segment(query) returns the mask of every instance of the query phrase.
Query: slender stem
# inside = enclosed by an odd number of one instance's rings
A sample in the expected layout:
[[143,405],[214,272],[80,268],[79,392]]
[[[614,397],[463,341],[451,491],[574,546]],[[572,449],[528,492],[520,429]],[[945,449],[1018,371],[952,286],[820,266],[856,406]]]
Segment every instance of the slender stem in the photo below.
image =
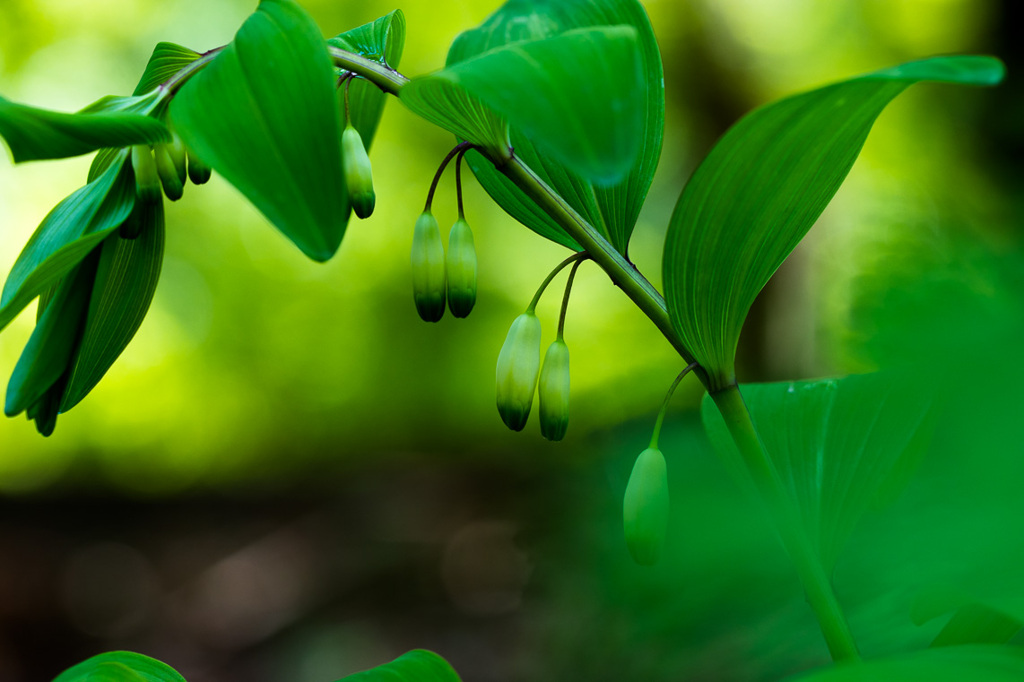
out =
[[568,304],[575,276],[580,265],[584,259],[578,259],[573,265],[568,276],[563,296],[559,318],[556,339],[563,340],[564,325],[567,311]]
[[460,152],[455,162],[456,166],[456,179],[457,201],[458,218],[464,221],[464,211],[461,170],[463,158],[470,148],[466,147]]
[[795,565],[806,594],[807,600],[818,620],[833,660],[837,662],[859,660],[859,655],[849,627],[832,587],[831,583],[803,528],[796,506],[769,458],[752,423],[750,415],[737,386],[733,386],[711,394],[736,444],[753,483],[776,520],[776,525],[781,539]]
[[433,178],[426,201],[424,212],[428,212],[431,210],[432,202],[437,186],[441,177],[449,162],[457,155],[463,153],[471,147],[470,142],[462,142],[455,146],[446,156],[441,163]]
[[567,258],[558,264],[545,278],[536,292],[526,311],[532,313],[535,309],[543,293],[554,278],[563,269],[572,263],[581,261],[589,256],[584,252],[577,252]]
[[206,66],[223,50],[225,46],[221,46],[213,49],[205,53],[178,71],[160,86],[162,88],[169,92],[170,95],[174,95],[190,78],[201,70]]
[[328,45],[328,51],[333,62],[336,66],[353,72],[376,85],[383,91],[387,93],[397,95],[403,86],[410,80],[397,71],[381,63],[351,52]]
[[665,416],[672,397],[679,384],[686,375],[698,367],[698,363],[694,362],[686,366],[675,379],[668,390],[664,399],[653,430],[649,448],[657,450],[660,433]]

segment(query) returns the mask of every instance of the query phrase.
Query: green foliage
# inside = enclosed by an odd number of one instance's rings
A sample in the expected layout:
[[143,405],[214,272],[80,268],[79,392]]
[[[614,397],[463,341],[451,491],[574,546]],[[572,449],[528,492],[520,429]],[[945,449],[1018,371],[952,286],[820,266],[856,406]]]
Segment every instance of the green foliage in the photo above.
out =
[[[172,101],[169,112],[171,120],[190,149],[244,194],[269,220],[313,260],[325,261],[338,250],[349,217],[349,204],[342,170],[340,112],[334,89],[334,71],[318,29],[310,17],[292,0],[262,0],[256,13],[250,16],[227,47],[184,85]],[[264,67],[272,62],[273,71]]]
[[101,653],[68,669],[56,677],[52,682],[185,682],[184,678],[169,666],[153,658],[138,653],[123,651]]
[[161,42],[156,45],[133,95],[141,95],[150,91],[169,80],[176,74],[201,56],[193,50],[177,44],[168,42]]
[[769,278],[817,220],[851,168],[875,119],[889,102],[914,82],[925,80],[972,85],[994,85],[1002,79],[1003,67],[997,59],[984,57],[939,57],[886,69],[776,102],[752,112],[731,128],[699,166],[684,189],[670,222],[663,261],[666,297],[673,326],[708,376],[712,392],[735,384],[735,354],[741,328],[752,303]]
[[460,682],[460,678],[444,658],[430,651],[420,649],[410,651],[386,664],[342,678],[339,682]]
[[793,678],[794,682],[961,682],[967,680],[976,680],[988,682],[1017,682],[1024,677],[1024,649],[1013,647],[978,645],[925,650],[907,655],[852,664],[840,665]]
[[[740,390],[764,447],[783,483],[798,504],[804,529],[825,568],[831,569],[860,517],[889,489],[905,481],[915,465],[927,432],[933,393],[919,376],[872,374],[825,380],[742,385]],[[702,414],[706,430],[716,448],[737,475],[743,478],[741,458],[721,414],[709,394],[704,400]]]
[[[517,156],[620,251],[625,254],[638,215],[651,183],[661,150],[664,124],[664,83],[660,52],[644,8],[637,0],[514,0],[508,2],[479,27],[461,34],[452,46],[447,61],[449,67],[501,46],[526,40],[540,40],[576,29],[600,26],[629,26],[636,30],[639,49],[641,81],[630,105],[629,125],[641,125],[631,133],[640,147],[624,180],[608,187],[593,182],[539,148],[529,134],[513,124],[509,138]],[[575,250],[580,247],[558,222],[481,156],[471,151],[467,160],[481,184],[496,202],[512,216],[537,233]],[[559,87],[589,87],[584,100],[593,102],[603,97],[610,98],[598,108],[605,112],[619,88],[625,86],[617,79],[587,82],[575,75]]]

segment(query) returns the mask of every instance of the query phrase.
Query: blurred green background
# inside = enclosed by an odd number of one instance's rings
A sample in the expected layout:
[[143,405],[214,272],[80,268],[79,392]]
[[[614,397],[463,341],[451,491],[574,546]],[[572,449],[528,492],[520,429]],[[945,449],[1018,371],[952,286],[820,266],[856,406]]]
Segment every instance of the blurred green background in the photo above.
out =
[[[634,457],[646,444],[656,409],[681,364],[653,326],[594,267],[581,267],[565,331],[573,362],[572,421],[564,443],[545,443],[532,420],[523,434],[508,433],[494,410],[494,362],[509,325],[565,250],[535,236],[496,209],[470,178],[465,199],[480,258],[479,303],[469,319],[422,324],[412,306],[408,254],[413,227],[435,167],[454,141],[391,101],[371,150],[378,204],[372,219],[352,222],[338,256],[324,266],[307,260],[219,177],[168,208],[167,258],[152,310],[135,340],[88,399],[59,420],[55,436],[43,440],[25,419],[0,421],[0,680],[47,680],[62,668],[103,649],[130,648],[164,658],[193,681],[328,681],[422,645],[446,655],[468,680],[770,680],[826,662],[828,655],[772,532],[726,476],[700,431],[696,381],[680,389],[664,438],[674,502],[669,558],[653,570],[632,565],[621,540],[620,498]],[[1022,556],[1019,379],[1024,264],[1020,231],[1024,98],[1018,77],[1021,12],[1011,0],[651,0],[646,3],[666,64],[667,126],[660,168],[631,244],[631,258],[660,288],[660,253],[669,216],[684,181],[719,134],[747,110],[772,99],[902,61],[942,53],[981,52],[1006,59],[1011,76],[997,91],[916,85],[884,112],[842,191],[760,298],[744,330],[739,377],[748,382],[841,374],[909,360],[924,361],[956,388],[922,473],[902,499],[865,523],[835,578],[865,652],[879,655],[926,644],[942,623],[914,626],[906,613],[917,589],[930,582],[989,586],[983,597],[1020,611],[1012,575]],[[13,100],[71,112],[108,93],[130,93],[156,41],[171,40],[202,51],[227,42],[255,4],[249,0],[4,0],[0,5],[0,94]],[[0,269],[5,273],[48,208],[83,183],[89,158],[22,165],[0,162]],[[490,1],[411,0],[401,3],[409,27],[401,71],[414,76],[441,67],[450,41],[498,7]],[[304,0],[327,36],[394,10],[392,3]],[[11,372],[35,320],[28,311],[0,336],[0,373]],[[454,182],[448,173],[434,206],[442,226],[454,220]],[[554,336],[559,296],[551,292],[540,305],[546,344]]]

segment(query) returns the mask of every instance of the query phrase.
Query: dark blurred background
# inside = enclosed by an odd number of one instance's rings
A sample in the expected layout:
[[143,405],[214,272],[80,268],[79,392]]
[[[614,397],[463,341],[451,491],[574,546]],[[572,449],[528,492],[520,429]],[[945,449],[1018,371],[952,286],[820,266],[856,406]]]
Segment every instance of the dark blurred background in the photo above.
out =
[[[824,644],[773,532],[724,472],[699,427],[697,382],[683,383],[663,435],[673,497],[669,555],[654,569],[633,565],[621,539],[621,497],[634,457],[645,447],[662,395],[681,365],[657,331],[595,268],[582,267],[565,330],[573,361],[572,421],[564,443],[543,442],[533,419],[523,434],[508,433],[494,410],[493,365],[509,324],[563,253],[498,211],[470,180],[466,214],[475,231],[481,270],[479,302],[470,318],[423,325],[412,307],[408,268],[410,234],[436,164],[453,143],[450,137],[390,101],[372,151],[378,206],[371,220],[351,224],[340,254],[325,266],[309,262],[218,177],[168,209],[168,255],[153,308],[134,342],[86,402],[60,418],[54,437],[43,440],[24,419],[0,421],[0,681],[37,682],[101,650],[132,649],[164,659],[193,682],[328,682],[421,646],[446,656],[469,682],[517,680],[774,680],[828,661]],[[992,91],[916,85],[883,113],[850,177],[820,221],[758,299],[742,339],[740,380],[762,381],[844,374],[910,361],[923,362],[953,390],[920,473],[900,499],[867,517],[835,570],[836,586],[865,654],[881,655],[926,645],[943,623],[916,626],[907,615],[918,590],[930,584],[952,585],[1024,618],[1019,575],[1024,535],[1021,333],[1024,263],[1021,253],[1021,157],[1024,147],[1020,6],[1008,0],[652,0],[646,3],[663,52],[668,106],[664,153],[629,252],[658,287],[664,231],[682,184],[717,137],[743,113],[767,101],[863,72],[934,54],[975,52],[999,55],[1010,67],[1006,84]],[[227,42],[253,7],[251,0],[4,0],[0,5],[0,95],[70,112],[108,93],[130,93],[155,42],[168,39],[202,51]],[[0,270],[6,272],[48,208],[84,182],[85,158],[0,168]],[[404,73],[414,76],[439,67],[455,34],[482,21],[498,3],[408,0]],[[327,36],[394,10],[389,2],[304,0]],[[34,324],[28,311],[0,336],[0,372],[10,372]],[[454,220],[454,183],[447,177],[435,204],[440,222]],[[540,305],[546,343],[554,336],[558,295]]]

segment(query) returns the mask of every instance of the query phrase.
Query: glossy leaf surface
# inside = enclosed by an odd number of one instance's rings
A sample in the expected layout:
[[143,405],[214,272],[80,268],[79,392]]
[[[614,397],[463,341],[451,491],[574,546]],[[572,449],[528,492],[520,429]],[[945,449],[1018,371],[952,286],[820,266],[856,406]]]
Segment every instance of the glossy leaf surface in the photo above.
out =
[[122,651],[115,651],[101,654],[90,658],[66,670],[56,677],[52,682],[185,682],[184,678],[171,667],[155,659],[137,653]]
[[67,411],[84,398],[100,380],[131,340],[141,324],[148,310],[154,294],[162,265],[164,242],[164,214],[162,201],[140,207],[149,215],[139,218],[142,223],[139,235],[133,239],[124,239],[114,233],[105,241],[99,256],[96,274],[81,340],[60,406],[60,411]]
[[911,84],[923,80],[972,85],[992,85],[1002,80],[1003,65],[992,57],[937,57],[883,70],[772,103],[747,115],[725,134],[693,174],[680,197],[669,226],[663,262],[666,297],[671,320],[687,347],[709,376],[712,392],[735,383],[734,356],[743,322],[757,294],[821,214],[851,168],[875,120],[888,103]]
[[126,100],[130,98],[106,98],[78,113],[56,112],[15,103],[0,97],[0,134],[7,143],[15,163],[27,161],[73,157],[108,147],[121,147],[133,144],[162,142],[169,140],[169,133],[160,121],[133,111],[127,106],[111,107],[108,99]]
[[441,656],[426,650],[412,650],[386,664],[345,677],[340,682],[460,682],[460,678],[454,670]]
[[133,94],[138,95],[148,92],[168,80],[183,68],[200,57],[200,54],[186,47],[171,42],[161,42],[156,45],[137,86]]
[[[553,159],[534,145],[534,141],[520,129],[512,126],[511,143],[518,156],[621,252],[625,252],[638,215],[651,183],[661,150],[664,122],[664,87],[661,57],[649,20],[642,5],[635,0],[515,0],[508,2],[477,28],[460,34],[449,52],[447,63],[451,66],[492,49],[514,42],[549,38],[573,29],[597,26],[629,26],[637,30],[641,77],[640,89],[631,103],[640,113],[643,128],[635,135],[640,148],[625,179],[608,188],[600,186]],[[574,249],[579,247],[558,225],[479,154],[472,152],[465,157],[486,191],[512,216],[541,235]],[[605,85],[609,99],[620,84],[614,81]],[[600,92],[591,92],[590,97],[598,97]]]
[[[406,31],[405,17],[401,10],[396,10],[372,22],[337,35],[326,42],[331,46],[357,54],[395,69],[399,66],[404,47]],[[369,150],[382,114],[387,95],[376,86],[364,79],[355,79],[348,84],[348,91],[350,122],[359,132],[365,148]],[[338,91],[343,107],[344,87]]]
[[1018,682],[1024,678],[1024,649],[1008,646],[977,645],[924,650],[901,656],[867,661],[861,663],[838,665],[792,678],[792,682],[963,682],[970,680],[989,682]]
[[125,162],[127,153],[121,152],[113,163],[97,178],[62,201],[48,214],[32,236],[15,263],[5,283],[0,301],[0,329],[4,328],[34,299],[60,280],[130,216],[135,200],[135,183],[131,169]]
[[[922,439],[928,435],[931,394],[922,384],[898,375],[872,374],[825,380],[741,385],[740,390],[756,429],[773,464],[796,501],[805,530],[826,569],[832,566],[858,520],[894,482],[904,482],[917,462]],[[722,416],[710,396],[706,396],[701,412],[706,430],[717,450],[731,467],[740,468],[740,457]]]
[[343,176],[340,141],[340,114],[334,88],[335,77],[322,36],[313,20],[292,0],[262,0],[257,10],[242,26],[231,43],[182,87],[170,105],[170,118],[190,149],[243,193],[273,224],[311,258],[321,262],[331,257],[339,246],[348,220],[349,208]]

